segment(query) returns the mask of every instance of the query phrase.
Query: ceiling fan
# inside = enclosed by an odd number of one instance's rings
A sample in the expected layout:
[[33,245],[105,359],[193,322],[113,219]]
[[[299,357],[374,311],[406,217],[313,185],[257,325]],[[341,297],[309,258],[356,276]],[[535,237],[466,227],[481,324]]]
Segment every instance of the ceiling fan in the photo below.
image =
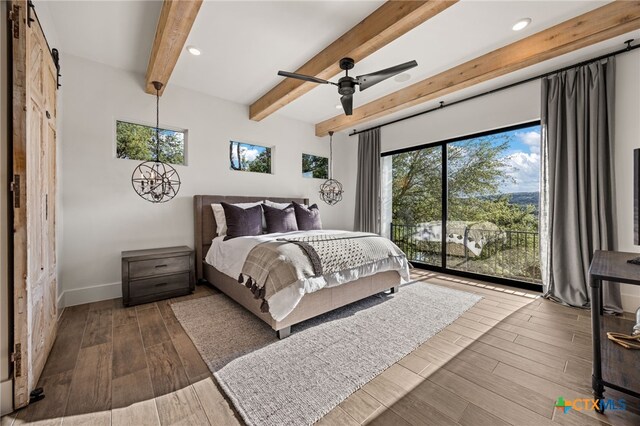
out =
[[349,70],[354,67],[355,61],[351,58],[342,58],[339,63],[341,69],[345,70],[345,76],[341,77],[337,83],[311,76],[283,71],[279,71],[278,75],[285,77],[297,79],[320,84],[331,84],[337,86],[339,94],[342,95],[340,99],[345,115],[352,115],[353,105],[353,95],[355,91],[355,87],[359,85],[359,90],[362,91],[370,87],[395,75],[403,72],[417,66],[417,62],[414,60],[388,68],[371,73],[355,77],[349,76]]

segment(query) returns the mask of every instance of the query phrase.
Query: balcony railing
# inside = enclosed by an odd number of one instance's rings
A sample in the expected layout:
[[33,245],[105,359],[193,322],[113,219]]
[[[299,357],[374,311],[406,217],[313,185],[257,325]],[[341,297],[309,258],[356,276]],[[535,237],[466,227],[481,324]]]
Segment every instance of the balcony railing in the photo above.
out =
[[[449,227],[446,239],[446,265],[448,269],[456,270],[535,283],[541,283],[539,244],[539,236],[537,232],[512,230],[466,228],[462,231],[454,234]],[[391,223],[391,238],[405,253],[410,261],[442,266],[442,244],[439,228],[434,232],[432,224],[410,225],[400,225]]]

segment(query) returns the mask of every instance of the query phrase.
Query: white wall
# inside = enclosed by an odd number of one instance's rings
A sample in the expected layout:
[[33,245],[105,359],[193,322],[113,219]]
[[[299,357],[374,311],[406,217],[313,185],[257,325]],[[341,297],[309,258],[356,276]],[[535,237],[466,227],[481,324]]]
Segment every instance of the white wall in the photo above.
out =
[[[617,57],[615,129],[615,167],[618,249],[623,251],[640,253],[640,247],[633,244],[633,179],[634,175],[633,162],[633,150],[640,147],[640,52],[637,50]],[[623,306],[626,311],[635,311],[640,305],[640,287],[636,286],[624,285],[622,289],[623,297]]]
[[[428,114],[382,128],[382,148],[383,152],[451,138],[540,119],[540,81],[534,81],[529,83]],[[640,51],[617,56],[617,71],[615,133],[615,154],[618,250],[640,253],[640,247],[633,245],[633,173],[632,150],[640,146]],[[622,285],[623,306],[626,311],[634,311],[640,304],[640,287]]]
[[[328,138],[315,138],[313,125],[274,116],[258,122],[248,120],[248,107],[170,85],[166,89],[160,103],[160,125],[188,129],[188,166],[176,166],[182,182],[179,195],[171,202],[156,205],[143,200],[131,188],[130,176],[139,161],[115,159],[115,120],[121,118],[150,124],[155,121],[155,98],[142,91],[143,76],[127,72],[73,56],[63,54],[62,61],[64,73],[63,116],[64,138],[62,145],[62,209],[64,213],[62,250],[60,272],[66,305],[120,296],[120,251],[185,244],[193,247],[193,219],[192,196],[196,194],[259,195],[306,197],[319,204],[325,228],[352,228],[353,213],[344,214],[354,203],[347,201],[331,207],[318,200],[318,190],[322,180],[305,178],[301,174],[301,153],[328,155]],[[273,164],[274,174],[269,175],[229,170],[228,147],[230,139],[274,147]],[[346,149],[337,136],[334,141],[335,175],[339,180],[346,168],[341,161]],[[346,180],[347,189],[352,197],[351,181]]]
[[343,199],[336,207],[340,208],[338,212],[341,216],[340,229],[350,230],[354,230],[355,199],[357,171],[357,160],[358,142],[357,137],[349,137],[347,132],[334,134],[333,140],[334,174],[334,178],[340,181],[343,185],[344,194]]
[[496,129],[507,126],[540,119],[540,85],[538,80],[500,92],[449,107],[392,125],[381,128],[381,148],[383,152],[443,140],[487,130]]

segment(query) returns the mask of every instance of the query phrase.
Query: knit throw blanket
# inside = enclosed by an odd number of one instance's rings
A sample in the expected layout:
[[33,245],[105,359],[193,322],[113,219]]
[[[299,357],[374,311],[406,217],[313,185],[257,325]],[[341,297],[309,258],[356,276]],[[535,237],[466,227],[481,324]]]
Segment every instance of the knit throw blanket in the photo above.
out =
[[395,244],[388,239],[374,234],[366,233],[344,232],[346,233],[285,238],[259,244],[250,251],[244,264],[238,281],[250,289],[256,299],[262,299],[261,312],[269,312],[268,300],[271,296],[302,279],[327,275],[367,265],[392,257],[404,257],[405,255]]

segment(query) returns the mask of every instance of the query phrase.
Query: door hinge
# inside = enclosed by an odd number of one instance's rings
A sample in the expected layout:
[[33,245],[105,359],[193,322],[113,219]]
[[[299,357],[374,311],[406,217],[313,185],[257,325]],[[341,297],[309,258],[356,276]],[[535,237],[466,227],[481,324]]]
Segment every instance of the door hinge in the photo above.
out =
[[11,355],[11,360],[14,364],[14,377],[21,377],[22,375],[22,360],[21,347],[21,343],[17,343],[15,346],[15,350]]
[[28,0],[27,3],[27,24],[30,28],[31,27],[31,23],[36,21],[31,17],[32,13],[32,10],[35,14],[35,7],[32,1],[30,0]]
[[20,14],[20,6],[16,5],[13,5],[12,9],[9,10],[8,16],[8,20],[12,22],[13,30],[13,37],[17,39],[19,38],[20,28],[20,24],[19,20]]
[[10,191],[13,192],[14,196],[14,208],[20,208],[20,197],[21,193],[20,188],[20,175],[16,174],[13,181],[10,185]]
[[58,49],[54,48],[51,51],[52,56],[56,70],[57,75],[56,78],[56,82],[58,90],[61,86],[60,82],[61,72],[60,74],[61,67],[60,62],[59,53]]

